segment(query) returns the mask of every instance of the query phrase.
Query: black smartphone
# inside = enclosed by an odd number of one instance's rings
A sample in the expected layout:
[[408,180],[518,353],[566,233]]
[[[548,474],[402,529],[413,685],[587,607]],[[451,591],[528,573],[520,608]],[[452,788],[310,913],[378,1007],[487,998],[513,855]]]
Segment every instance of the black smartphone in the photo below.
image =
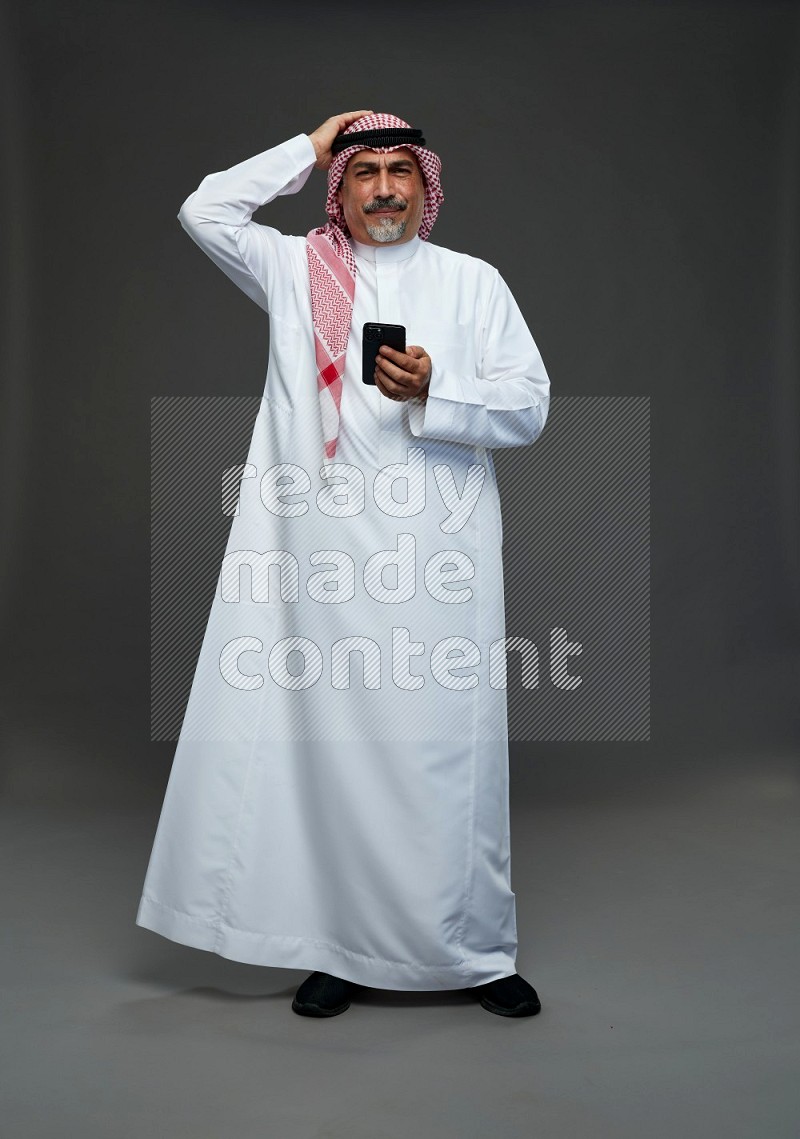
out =
[[399,351],[405,352],[406,345],[405,340],[406,330],[403,325],[372,322],[367,322],[363,325],[362,342],[362,383],[375,385],[374,375],[378,350],[381,344],[386,344]]

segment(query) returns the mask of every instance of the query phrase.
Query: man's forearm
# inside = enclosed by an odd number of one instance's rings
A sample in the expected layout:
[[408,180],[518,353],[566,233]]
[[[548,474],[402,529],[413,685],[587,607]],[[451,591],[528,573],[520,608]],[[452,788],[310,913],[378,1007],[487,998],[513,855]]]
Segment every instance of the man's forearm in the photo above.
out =
[[246,224],[256,209],[281,195],[295,193],[305,184],[316,160],[315,148],[307,134],[300,134],[279,145],[241,162],[226,170],[208,175],[182,205],[178,216],[185,228],[206,222],[236,226]]
[[266,311],[270,310],[269,298],[275,267],[280,257],[282,235],[275,229],[251,221],[256,209],[279,196],[298,192],[306,182],[316,162],[316,152],[308,134],[300,134],[281,144],[220,172],[208,175],[182,205],[177,217],[182,226],[193,240],[229,278]]

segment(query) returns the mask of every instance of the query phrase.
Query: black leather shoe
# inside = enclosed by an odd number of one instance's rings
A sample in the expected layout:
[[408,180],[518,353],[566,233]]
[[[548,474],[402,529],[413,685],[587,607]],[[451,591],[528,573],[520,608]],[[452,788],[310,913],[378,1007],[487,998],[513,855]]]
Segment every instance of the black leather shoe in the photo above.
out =
[[502,978],[477,987],[473,990],[479,998],[482,1007],[499,1015],[513,1017],[531,1016],[541,1012],[541,1003],[535,989],[517,973],[512,976]]
[[299,986],[292,1003],[292,1010],[301,1015],[316,1017],[330,1017],[341,1013],[349,1009],[351,994],[364,987],[355,983],[338,978],[325,972],[315,971]]

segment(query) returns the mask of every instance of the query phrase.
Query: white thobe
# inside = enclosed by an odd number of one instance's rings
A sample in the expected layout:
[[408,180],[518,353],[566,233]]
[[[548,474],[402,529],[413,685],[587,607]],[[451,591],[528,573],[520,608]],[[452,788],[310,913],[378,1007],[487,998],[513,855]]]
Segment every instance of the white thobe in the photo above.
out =
[[[270,359],[231,530],[156,833],[136,922],[174,940],[252,964],[323,971],[366,985],[401,990],[453,989],[478,985],[516,972],[516,897],[511,889],[505,665],[501,519],[491,448],[531,445],[543,430],[549,403],[549,381],[539,351],[505,281],[487,262],[420,240],[372,247],[353,242],[358,272],[344,377],[337,454],[324,463],[305,240],[251,221],[256,207],[304,187],[316,160],[310,137],[304,133],[203,181],[179,211],[180,223],[214,262],[270,316]],[[433,361],[428,400],[392,401],[361,379],[361,327],[366,320],[404,324],[408,343],[423,346]]]

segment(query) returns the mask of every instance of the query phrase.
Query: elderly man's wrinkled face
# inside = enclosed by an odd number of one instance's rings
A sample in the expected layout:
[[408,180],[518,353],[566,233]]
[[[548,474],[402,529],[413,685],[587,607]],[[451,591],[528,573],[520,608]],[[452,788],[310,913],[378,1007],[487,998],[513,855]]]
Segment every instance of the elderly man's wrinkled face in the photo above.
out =
[[367,149],[356,152],[349,159],[337,196],[343,210],[350,233],[355,240],[370,245],[407,242],[416,236],[422,220],[424,201],[424,180],[415,156],[408,148],[402,148],[385,153]]

